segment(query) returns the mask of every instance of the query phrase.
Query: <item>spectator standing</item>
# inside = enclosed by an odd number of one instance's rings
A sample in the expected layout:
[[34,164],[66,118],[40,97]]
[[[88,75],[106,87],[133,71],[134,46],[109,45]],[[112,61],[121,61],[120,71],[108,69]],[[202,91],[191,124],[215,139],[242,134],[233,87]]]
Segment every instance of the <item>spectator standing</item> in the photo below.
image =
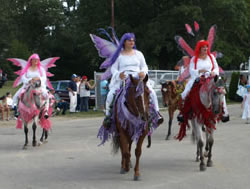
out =
[[247,91],[247,92],[243,97],[243,101],[241,107],[243,108],[242,119],[245,119],[247,124],[249,123],[250,115],[250,85],[246,85]]
[[77,86],[76,81],[77,75],[75,74],[73,74],[71,78],[71,80],[68,86],[69,95],[70,99],[70,113],[74,113],[76,111],[77,101]]
[[80,95],[80,109],[81,113],[83,111],[88,112],[89,105],[88,102],[90,95],[90,89],[91,89],[95,88],[96,84],[92,85],[94,86],[90,85],[90,83],[86,80],[88,79],[87,76],[83,76],[79,87]]
[[106,99],[108,92],[108,81],[106,80],[102,80],[100,83],[100,87],[101,101],[101,107],[104,112],[105,112],[105,107]]
[[81,77],[79,76],[78,75],[76,80],[77,88],[77,101],[76,112],[79,112],[80,110],[80,93],[79,88],[81,81]]

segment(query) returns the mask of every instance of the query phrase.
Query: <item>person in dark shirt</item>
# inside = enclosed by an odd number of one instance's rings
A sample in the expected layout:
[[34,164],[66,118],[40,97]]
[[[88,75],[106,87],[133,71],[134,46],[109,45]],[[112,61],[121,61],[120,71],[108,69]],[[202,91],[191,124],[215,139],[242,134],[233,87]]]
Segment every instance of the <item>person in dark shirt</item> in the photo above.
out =
[[67,108],[68,110],[69,104],[69,103],[62,99],[61,98],[56,92],[55,94],[55,90],[51,89],[53,90],[50,91],[51,93],[54,97],[56,102],[55,103],[55,108],[58,109],[56,110],[60,112],[61,108],[62,110],[62,114],[65,115]]
[[71,78],[71,82],[69,83],[68,88],[70,100],[70,112],[72,113],[76,111],[77,101],[77,86],[76,81],[77,75],[75,74],[73,74]]

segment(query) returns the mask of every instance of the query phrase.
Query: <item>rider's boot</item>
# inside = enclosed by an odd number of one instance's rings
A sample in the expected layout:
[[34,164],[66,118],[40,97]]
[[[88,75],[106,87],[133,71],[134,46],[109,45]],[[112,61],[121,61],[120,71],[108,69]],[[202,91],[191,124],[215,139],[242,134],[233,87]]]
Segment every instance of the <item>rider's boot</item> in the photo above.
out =
[[162,115],[161,115],[159,111],[157,112],[158,114],[158,121],[157,122],[158,126],[163,123],[164,119]]
[[182,113],[184,108],[184,101],[181,97],[179,103],[179,109],[180,111],[178,115],[177,116],[177,120],[182,123],[183,121],[184,123],[184,117]]

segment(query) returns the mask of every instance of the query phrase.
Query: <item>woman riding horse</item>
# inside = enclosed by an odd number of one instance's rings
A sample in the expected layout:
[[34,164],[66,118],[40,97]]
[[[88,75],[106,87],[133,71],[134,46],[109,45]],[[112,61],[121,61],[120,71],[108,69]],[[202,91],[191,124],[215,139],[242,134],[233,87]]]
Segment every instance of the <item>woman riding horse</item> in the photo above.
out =
[[[204,40],[200,40],[196,45],[195,52],[195,56],[191,58],[189,70],[191,77],[187,83],[185,87],[185,89],[181,95],[182,99],[180,115],[179,113],[178,118],[177,116],[178,121],[183,122],[183,109],[185,105],[185,99],[186,97],[189,93],[196,79],[203,75],[206,77],[212,76],[219,75],[219,68],[216,60],[214,56],[210,53],[209,48],[209,44],[208,42]],[[226,104],[225,96],[223,102],[223,109],[224,113],[222,119],[223,122],[229,121],[229,116]]]
[[[36,82],[34,81],[40,80],[41,82],[41,86],[42,94],[44,98],[47,102],[46,104],[46,108],[45,117],[48,117],[48,109],[49,105],[48,98],[48,90],[46,89],[47,83],[47,77],[45,69],[40,65],[40,58],[38,54],[32,54],[29,58],[27,63],[24,69],[22,71],[21,69],[20,79],[20,83],[23,83],[23,85],[16,93],[13,98],[13,106],[17,106],[18,104],[18,100],[19,96],[24,89],[31,83]],[[18,115],[15,116],[18,117]]]
[[[112,64],[111,70],[112,76],[111,81],[109,87],[110,90],[107,96],[106,103],[106,116],[104,120],[103,125],[108,126],[110,123],[110,117],[112,113],[111,111],[110,113],[110,107],[111,103],[113,100],[115,93],[121,86],[123,81],[127,78],[129,74],[132,74],[132,76],[137,77],[142,80],[148,72],[148,67],[145,61],[145,59],[143,55],[140,51],[136,50],[135,41],[135,35],[132,33],[125,33],[122,37],[120,41],[119,47],[118,47],[111,60],[113,65]],[[163,121],[163,117],[160,115],[159,110],[158,102],[156,94],[149,82],[146,83],[148,87],[151,92],[150,94],[150,98],[151,98],[155,108],[159,115],[158,116],[158,124],[161,124]]]

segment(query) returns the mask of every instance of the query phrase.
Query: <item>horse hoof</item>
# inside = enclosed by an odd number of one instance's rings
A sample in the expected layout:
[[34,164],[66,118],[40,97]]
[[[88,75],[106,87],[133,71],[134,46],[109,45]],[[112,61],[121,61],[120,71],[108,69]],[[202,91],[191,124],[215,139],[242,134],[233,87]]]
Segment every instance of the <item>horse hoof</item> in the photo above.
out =
[[38,146],[41,146],[43,143],[41,140],[38,144]]
[[48,140],[44,140],[43,143],[43,144],[48,143]]
[[121,168],[120,170],[120,174],[126,174],[127,172],[126,173],[125,169]]
[[27,145],[24,145],[23,148],[23,150],[27,150]]
[[206,165],[205,164],[201,164],[200,167],[200,171],[205,171],[206,169]]
[[165,140],[169,140],[169,136],[170,138],[169,134],[168,136],[166,136]]
[[139,181],[140,180],[140,176],[138,176],[134,175],[134,181]]
[[212,167],[213,166],[213,162],[211,160],[207,162],[207,167]]
[[131,161],[130,162],[130,168],[133,168],[133,165]]
[[37,142],[35,141],[33,141],[32,144],[33,147],[37,146]]

